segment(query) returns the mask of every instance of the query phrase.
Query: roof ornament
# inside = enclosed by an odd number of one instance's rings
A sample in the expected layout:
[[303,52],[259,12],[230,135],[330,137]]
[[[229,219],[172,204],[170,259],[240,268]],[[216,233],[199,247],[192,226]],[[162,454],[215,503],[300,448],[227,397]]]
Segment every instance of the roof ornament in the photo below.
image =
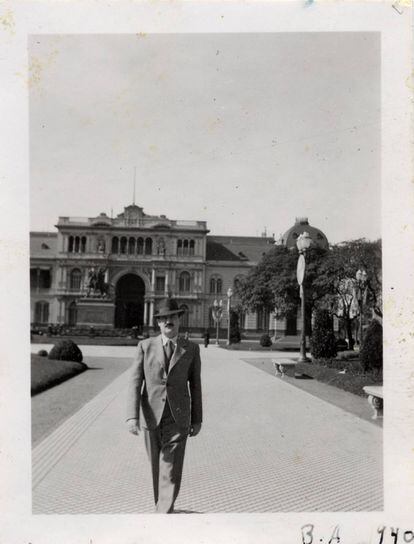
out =
[[133,205],[135,205],[135,197],[136,181],[136,165],[134,168],[134,174],[133,191]]
[[307,225],[309,224],[308,217],[296,217],[295,222],[296,224],[300,224]]

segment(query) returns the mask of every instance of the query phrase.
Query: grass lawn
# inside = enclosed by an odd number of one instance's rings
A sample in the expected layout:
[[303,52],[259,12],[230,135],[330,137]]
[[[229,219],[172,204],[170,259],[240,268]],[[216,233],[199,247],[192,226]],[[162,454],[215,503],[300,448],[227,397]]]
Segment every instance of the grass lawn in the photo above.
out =
[[[382,385],[382,376],[375,373],[358,374],[350,372],[343,373],[339,369],[333,368],[329,368],[325,366],[316,364],[311,362],[312,363],[299,363],[296,367],[296,371],[309,376],[319,381],[336,387],[363,397],[366,397],[363,387],[367,385]],[[347,368],[346,361],[343,366]]]
[[47,436],[69,417],[79,410],[82,406],[91,400],[131,365],[131,359],[124,357],[98,357],[86,356],[87,370],[43,392],[32,397],[31,401],[32,409],[32,441],[33,447]]
[[[376,425],[382,428],[382,419],[372,420],[372,409],[367,400],[366,396],[361,396],[353,394],[349,391],[341,388],[332,383],[326,383],[310,377],[307,379],[299,379],[287,374],[283,379],[275,376],[275,372],[271,358],[262,358],[255,356],[243,358],[242,361],[247,363],[275,377],[277,379],[303,390],[325,401]],[[306,376],[310,376],[309,365],[305,363],[300,364],[306,366],[308,371]],[[296,372],[302,372],[302,366],[301,369],[296,368]]]
[[[337,368],[331,368],[313,361],[306,363],[297,363],[295,369],[295,373],[328,385],[335,387],[362,397],[366,398],[366,394],[362,388],[367,385],[382,385],[383,382],[382,375],[374,372],[364,373],[358,371],[359,361],[353,357],[356,355],[346,353],[336,360]],[[269,373],[274,374],[274,368],[271,358],[264,359],[257,358],[253,359],[242,359]],[[297,362],[297,355],[290,357],[285,357]]]
[[66,361],[50,360],[46,357],[38,356],[40,355],[31,354],[31,395],[35,395],[84,371],[87,369],[87,365],[83,363],[79,363]]

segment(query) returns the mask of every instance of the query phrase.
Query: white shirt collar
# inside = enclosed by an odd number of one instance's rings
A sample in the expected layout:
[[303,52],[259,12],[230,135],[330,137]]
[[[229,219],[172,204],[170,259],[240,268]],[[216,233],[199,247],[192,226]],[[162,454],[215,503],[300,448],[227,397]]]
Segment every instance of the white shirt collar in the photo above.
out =
[[173,343],[174,347],[177,345],[178,337],[178,335],[173,338],[169,338],[165,336],[165,335],[161,333],[162,343],[164,347],[166,345],[168,341],[171,341]]

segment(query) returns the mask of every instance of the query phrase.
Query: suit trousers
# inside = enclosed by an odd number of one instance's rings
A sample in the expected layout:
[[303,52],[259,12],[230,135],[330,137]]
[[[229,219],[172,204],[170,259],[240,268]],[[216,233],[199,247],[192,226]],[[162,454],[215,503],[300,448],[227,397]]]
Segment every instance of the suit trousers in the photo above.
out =
[[144,429],[145,444],[148,456],[151,463],[153,483],[153,487],[154,499],[157,513],[172,513],[174,509],[174,504],[180,490],[185,450],[188,433],[188,429],[177,425],[172,415],[167,400],[165,409],[159,425],[155,430]]

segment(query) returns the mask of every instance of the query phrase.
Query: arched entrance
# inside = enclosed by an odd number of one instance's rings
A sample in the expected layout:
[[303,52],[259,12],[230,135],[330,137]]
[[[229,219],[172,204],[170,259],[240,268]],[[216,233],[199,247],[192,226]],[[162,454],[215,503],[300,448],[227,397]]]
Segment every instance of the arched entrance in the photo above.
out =
[[134,274],[126,274],[117,282],[116,287],[115,314],[115,322],[114,324],[116,328],[130,328],[137,326],[141,329],[143,325],[145,285],[144,281],[138,276]]

